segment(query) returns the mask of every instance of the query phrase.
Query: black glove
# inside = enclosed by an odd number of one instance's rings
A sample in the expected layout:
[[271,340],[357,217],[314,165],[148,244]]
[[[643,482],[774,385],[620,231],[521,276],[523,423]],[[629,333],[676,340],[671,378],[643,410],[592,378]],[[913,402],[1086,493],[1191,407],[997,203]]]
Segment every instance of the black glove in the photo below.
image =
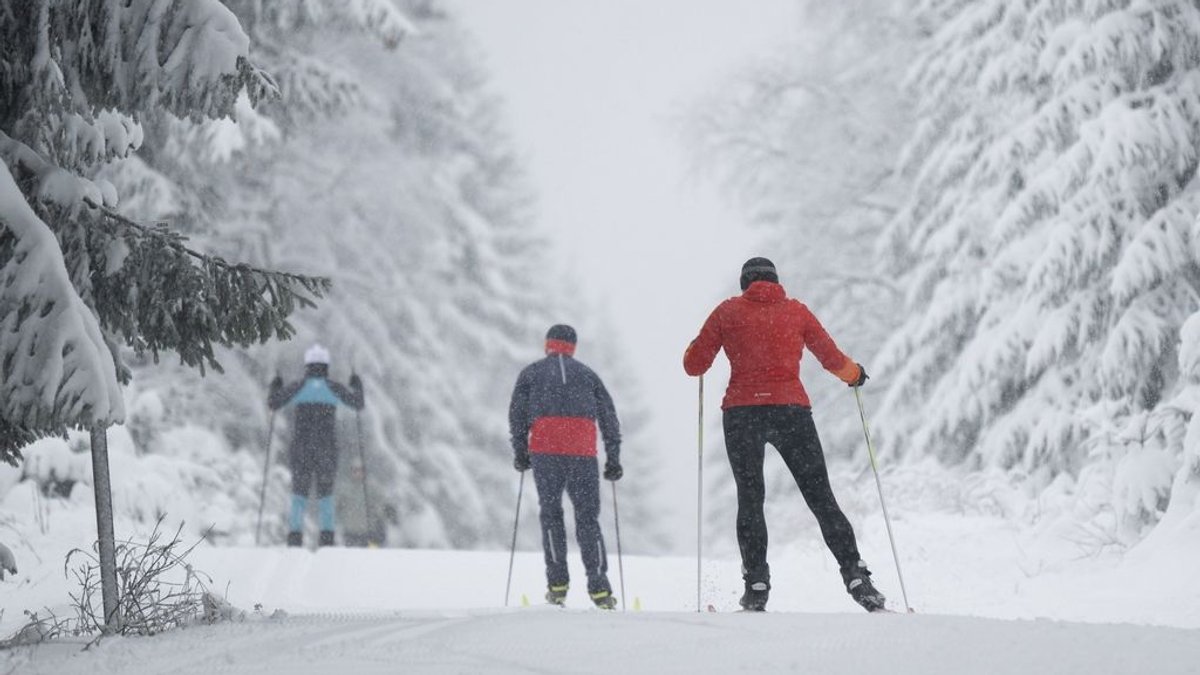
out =
[[606,461],[603,476],[605,480],[614,481],[620,480],[623,475],[623,470],[618,460],[610,458]]
[[269,385],[269,390],[271,395],[273,395],[281,389],[283,385],[283,381],[280,375],[277,374],[271,381]]
[[349,380],[349,385],[351,388],[361,392],[363,387],[361,378],[356,374],[352,374]]
[[864,385],[867,379],[870,379],[861,364],[856,364],[859,369],[859,376],[856,381],[849,384],[849,386],[854,387],[860,387]]
[[530,457],[527,451],[522,451],[514,453],[513,468],[519,472],[523,472],[529,469],[531,465]]

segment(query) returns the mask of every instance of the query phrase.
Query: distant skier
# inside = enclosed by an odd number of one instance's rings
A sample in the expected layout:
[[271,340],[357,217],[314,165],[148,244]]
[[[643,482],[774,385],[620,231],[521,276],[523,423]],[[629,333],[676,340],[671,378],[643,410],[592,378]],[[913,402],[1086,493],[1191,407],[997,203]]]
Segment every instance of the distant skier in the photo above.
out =
[[738,494],[737,530],[745,589],[739,604],[747,610],[765,610],[771,585],[767,554],[767,530],[763,511],[765,494],[763,468],[765,443],[777,448],[820,526],[826,544],[838,562],[847,591],[865,610],[883,610],[886,598],[873,587],[866,564],[860,559],[853,529],[837,503],[833,493],[807,395],[798,374],[804,348],[809,347],[823,367],[851,386],[862,386],[868,377],[862,367],[842,353],[811,311],[799,301],[789,298],[779,282],[774,263],[758,256],[744,263],[740,277],[742,295],[725,300],[712,312],[684,355],[684,369],[690,376],[702,375],[710,368],[718,352],[724,348],[731,365],[731,377],[722,405],[725,443]]
[[612,609],[617,604],[607,577],[607,555],[598,519],[600,508],[596,434],[597,422],[607,451],[603,478],[617,482],[623,473],[619,460],[621,434],[613,402],[600,378],[589,368],[573,358],[577,342],[575,329],[561,324],[550,327],[545,344],[546,357],[524,368],[518,377],[511,400],[509,416],[515,469],[522,472],[532,467],[538,495],[548,590],[545,598],[553,604],[564,605],[569,585],[562,495],[565,488],[575,512],[576,535],[588,580],[588,595],[599,608]]
[[350,376],[349,388],[328,379],[329,352],[320,345],[315,344],[305,352],[305,376],[303,380],[285,385],[278,375],[270,384],[268,405],[273,410],[289,405],[295,405],[293,436],[289,456],[289,464],[292,474],[292,498],[289,523],[288,546],[301,546],[303,542],[303,528],[308,496],[315,480],[321,546],[333,545],[335,524],[334,484],[337,471],[338,453],[336,434],[336,407],[342,405],[362,410],[364,403],[362,384],[357,375]]

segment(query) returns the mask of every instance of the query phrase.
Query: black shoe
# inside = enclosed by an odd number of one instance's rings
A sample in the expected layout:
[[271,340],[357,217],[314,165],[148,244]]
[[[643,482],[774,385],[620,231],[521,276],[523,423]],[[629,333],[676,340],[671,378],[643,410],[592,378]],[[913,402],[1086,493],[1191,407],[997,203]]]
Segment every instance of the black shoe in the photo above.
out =
[[548,590],[545,597],[547,601],[551,604],[559,606],[565,606],[565,601],[569,586],[565,584],[558,586],[552,585],[548,587]]
[[841,570],[842,575],[848,592],[857,603],[869,612],[886,611],[886,597],[874,587],[870,579],[871,574],[862,560]]
[[747,582],[745,586],[745,591],[739,602],[740,606],[746,611],[764,611],[768,600],[770,585],[766,582],[758,581],[760,582]]
[[589,595],[595,605],[601,609],[614,610],[617,604],[617,600],[608,589],[595,592],[590,592]]
[[301,532],[295,531],[288,533],[287,540],[287,547],[301,547],[303,544],[303,536]]
[[322,530],[319,535],[319,546],[334,546],[334,531]]

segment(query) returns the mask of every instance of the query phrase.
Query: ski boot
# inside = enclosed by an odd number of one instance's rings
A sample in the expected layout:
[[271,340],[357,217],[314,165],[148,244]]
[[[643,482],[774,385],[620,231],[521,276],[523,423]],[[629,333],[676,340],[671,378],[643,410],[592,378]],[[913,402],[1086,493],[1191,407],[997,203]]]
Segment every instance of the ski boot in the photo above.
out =
[[328,546],[334,546],[334,532],[330,530],[322,530],[319,534],[319,546],[323,547]]
[[292,531],[288,533],[287,540],[287,547],[301,547],[303,544],[303,536],[301,532],[297,531]]
[[595,605],[600,609],[611,610],[615,609],[617,604],[617,600],[609,590],[602,590],[595,592],[589,592],[589,595]]
[[864,561],[860,561],[840,570],[848,592],[857,603],[869,612],[886,611],[886,597],[874,587],[870,579],[871,574]]
[[548,603],[559,606],[565,606],[565,602],[568,590],[568,585],[564,584],[558,586],[554,585],[550,585],[545,596]]
[[768,600],[770,586],[768,582],[759,581],[757,582],[747,582],[745,586],[745,591],[739,602],[744,611],[754,611],[759,612],[764,611]]

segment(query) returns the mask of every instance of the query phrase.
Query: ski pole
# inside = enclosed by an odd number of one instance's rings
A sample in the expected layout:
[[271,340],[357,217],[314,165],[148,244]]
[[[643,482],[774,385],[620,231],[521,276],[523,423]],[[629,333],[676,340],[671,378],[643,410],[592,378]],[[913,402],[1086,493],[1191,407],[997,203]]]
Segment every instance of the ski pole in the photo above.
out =
[[855,386],[854,390],[862,422],[868,450],[869,458],[877,487],[888,536],[896,566],[897,573],[906,610],[910,613],[914,611],[909,603],[901,570],[901,565],[884,497],[880,476],[877,468],[877,464],[859,386]]
[[622,611],[627,609],[623,570],[623,564],[619,523],[619,516],[617,499],[616,482],[611,482],[612,488],[614,518],[615,534],[616,540],[621,597]]
[[[367,485],[364,441],[361,418],[361,409],[356,409],[356,416],[357,438],[360,460],[363,469],[361,482],[363,495],[365,519],[368,532],[372,532],[371,525],[372,511],[370,508]],[[356,376],[352,370],[352,376]]]
[[519,487],[516,505],[516,514],[514,519],[514,523],[512,541],[510,549],[510,560],[506,585],[505,598],[504,607],[508,606],[515,553],[521,501],[525,474],[523,470],[520,475]]
[[696,600],[696,611],[701,612],[701,585],[702,563],[702,522],[703,514],[702,507],[703,485],[702,475],[703,471],[703,428],[704,380],[701,374],[698,381],[698,437],[697,522],[697,577]]
[[269,473],[271,450],[275,417],[275,411],[271,410],[270,416],[264,464],[264,471],[262,483],[260,491],[260,506],[258,512],[255,541],[256,546],[260,544],[260,539],[262,520],[265,501],[265,493]]

